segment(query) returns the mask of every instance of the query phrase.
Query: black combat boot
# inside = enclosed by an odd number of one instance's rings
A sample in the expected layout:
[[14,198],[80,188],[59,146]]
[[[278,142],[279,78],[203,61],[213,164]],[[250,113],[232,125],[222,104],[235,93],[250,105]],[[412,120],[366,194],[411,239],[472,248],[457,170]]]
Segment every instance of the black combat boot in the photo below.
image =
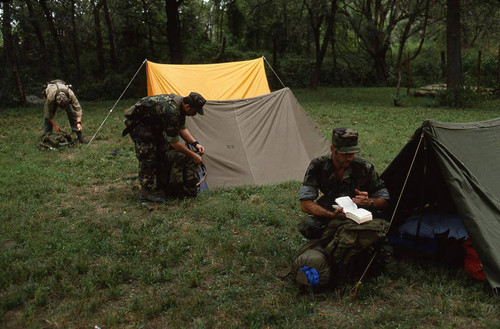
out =
[[83,138],[82,135],[81,131],[77,131],[76,133],[79,143],[83,144],[87,144],[89,142]]
[[166,200],[162,197],[163,196],[157,195],[149,190],[144,188],[142,188],[140,193],[139,194],[139,200],[142,201],[148,201],[158,203],[164,203],[165,201]]

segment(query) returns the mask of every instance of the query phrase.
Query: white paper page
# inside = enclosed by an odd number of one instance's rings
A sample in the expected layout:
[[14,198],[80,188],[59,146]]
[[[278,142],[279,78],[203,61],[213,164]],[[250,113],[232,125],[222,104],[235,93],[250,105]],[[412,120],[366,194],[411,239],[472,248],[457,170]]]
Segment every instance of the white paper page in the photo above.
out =
[[348,195],[344,197],[340,197],[335,199],[336,203],[340,206],[344,208],[344,212],[350,210],[355,210],[359,208],[357,206]]

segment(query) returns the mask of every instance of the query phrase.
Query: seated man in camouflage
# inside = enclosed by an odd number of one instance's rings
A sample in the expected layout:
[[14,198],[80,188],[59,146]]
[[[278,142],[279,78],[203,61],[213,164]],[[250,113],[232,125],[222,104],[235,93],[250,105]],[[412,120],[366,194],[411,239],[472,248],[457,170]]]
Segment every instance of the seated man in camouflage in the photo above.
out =
[[[198,143],[185,126],[186,116],[203,115],[203,107],[206,101],[200,94],[193,92],[186,97],[182,97],[174,94],[149,96],[140,100],[132,107],[125,112],[125,123],[126,127],[122,134],[124,136],[129,133],[135,145],[136,156],[139,161],[139,180],[141,188],[139,199],[149,201],[162,203],[166,192],[179,192],[174,190],[180,186],[169,186],[169,177],[172,171],[172,164],[192,165],[191,166],[202,164],[201,156],[204,152],[204,147]],[[191,145],[194,151],[186,147],[180,138]],[[174,170],[174,176],[178,176]]]
[[[360,150],[357,131],[349,128],[335,128],[332,133],[331,153],[312,160],[307,170],[299,195],[302,211],[308,214],[299,222],[299,229],[304,236],[309,239],[322,239],[321,244],[330,260],[331,264],[336,271],[346,270],[361,254],[373,251],[375,247],[384,242],[386,228],[388,224],[385,220],[377,219],[389,205],[389,193],[376,171],[373,164],[357,155]],[[343,196],[348,196],[360,207],[370,210],[373,214],[374,220],[359,224],[347,218],[341,209],[334,209],[335,199]],[[323,194],[318,200],[319,192]],[[343,275],[352,275],[351,272]]]

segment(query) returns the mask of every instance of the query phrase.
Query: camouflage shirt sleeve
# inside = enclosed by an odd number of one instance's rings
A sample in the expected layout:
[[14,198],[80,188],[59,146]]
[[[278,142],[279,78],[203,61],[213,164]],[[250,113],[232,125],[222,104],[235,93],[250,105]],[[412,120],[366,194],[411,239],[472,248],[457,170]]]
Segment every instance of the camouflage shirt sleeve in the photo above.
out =
[[299,191],[299,201],[308,200],[316,200],[319,195],[319,185],[320,187],[319,178],[319,170],[321,170],[321,160],[318,158],[312,160],[307,169],[304,177],[303,184]]
[[168,108],[165,113],[166,125],[165,133],[166,135],[166,142],[170,143],[180,142],[179,132],[181,121],[181,117],[179,107],[174,100],[168,102]]
[[176,94],[170,94],[169,96],[172,98],[175,105],[178,109],[180,115],[179,118],[180,118],[179,123],[179,129],[185,129],[186,127],[185,125],[186,117],[187,116],[183,115],[182,104],[183,97]]

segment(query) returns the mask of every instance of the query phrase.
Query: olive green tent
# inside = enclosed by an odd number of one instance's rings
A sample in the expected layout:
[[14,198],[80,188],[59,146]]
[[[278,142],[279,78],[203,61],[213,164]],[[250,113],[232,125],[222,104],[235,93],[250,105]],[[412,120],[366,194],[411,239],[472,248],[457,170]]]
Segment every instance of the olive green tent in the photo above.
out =
[[478,254],[488,281],[492,288],[498,291],[500,287],[500,118],[485,121],[465,123],[448,123],[426,120],[383,173],[381,177],[386,182],[395,206],[391,229],[397,227],[409,211],[425,207],[455,211],[461,219]]

